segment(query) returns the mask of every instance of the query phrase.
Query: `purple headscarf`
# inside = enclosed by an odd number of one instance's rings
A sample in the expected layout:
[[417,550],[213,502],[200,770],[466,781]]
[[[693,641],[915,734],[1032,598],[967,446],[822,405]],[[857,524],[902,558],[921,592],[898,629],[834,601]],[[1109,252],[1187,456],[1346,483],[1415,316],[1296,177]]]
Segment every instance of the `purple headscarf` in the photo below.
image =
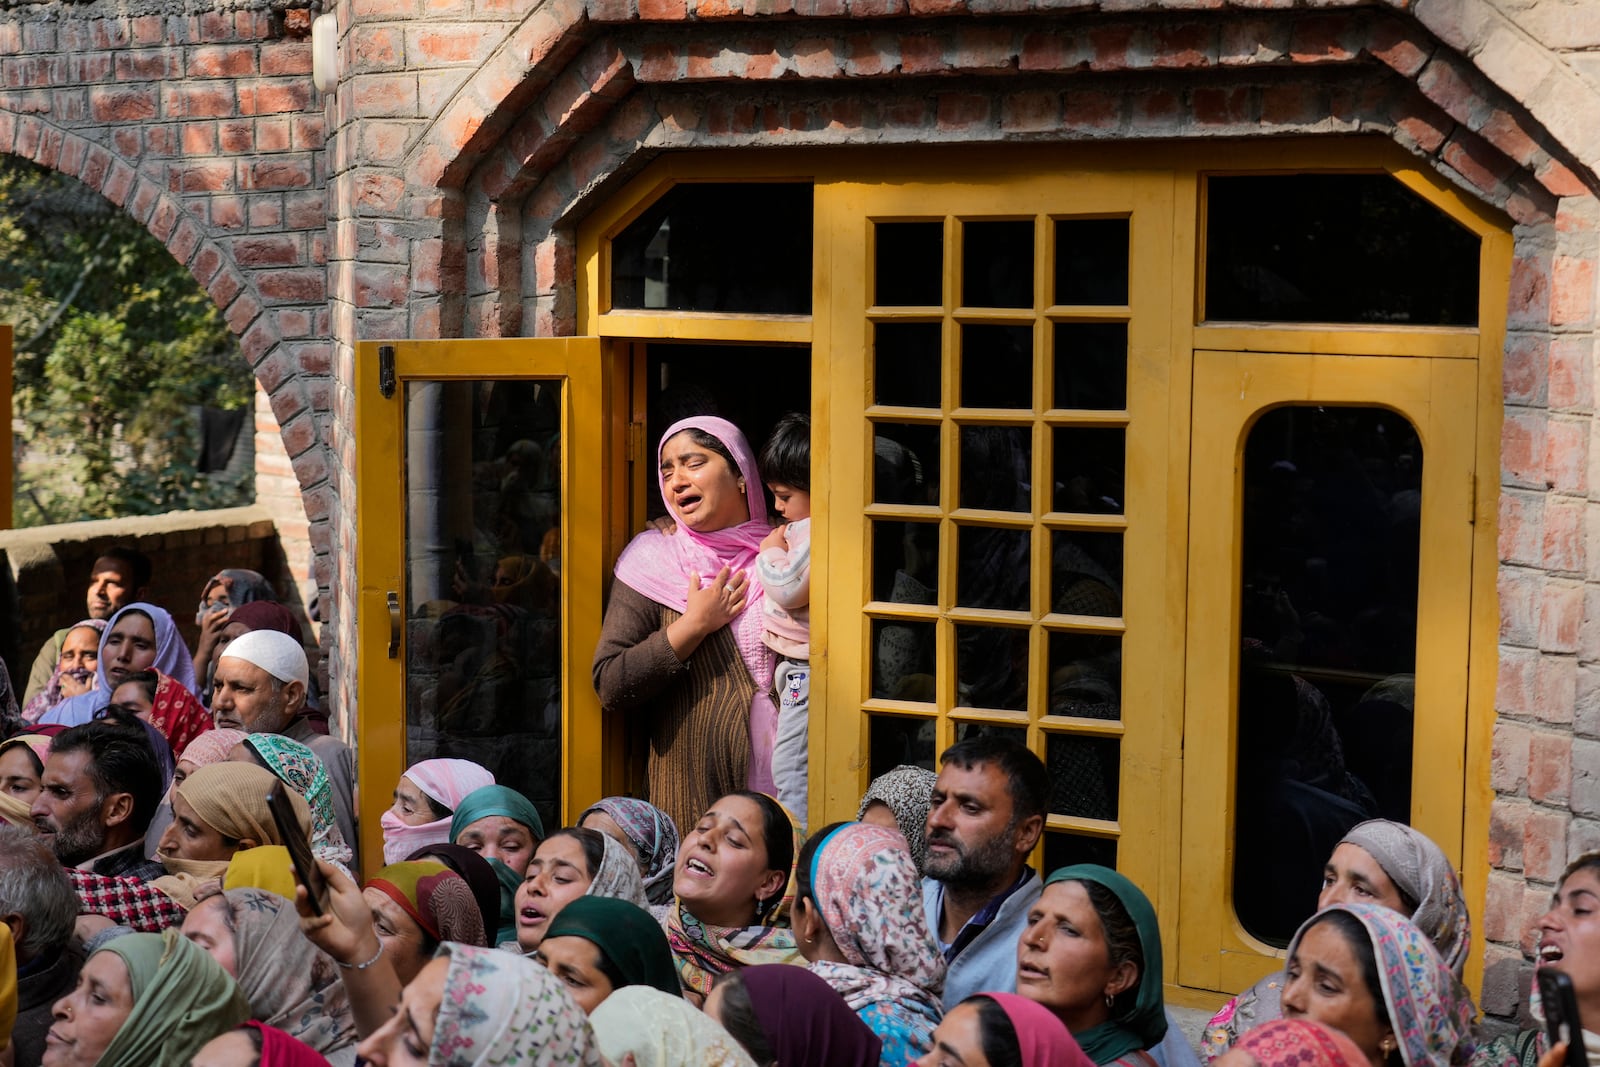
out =
[[192,694],[196,688],[192,654],[168,612],[157,606],[142,602],[126,606],[113,615],[101,636],[97,664],[98,689],[64,701],[43,715],[42,721],[70,726],[79,725],[90,720],[99,709],[109,704],[114,688],[107,676],[106,642],[121,618],[127,613],[137,612],[151,618],[157,647],[153,668],[174,679]]
[[[22,717],[29,723],[37,723],[44,713],[59,704],[64,698],[61,692],[61,680],[63,675],[59,654],[48,683],[22,710]],[[81,628],[91,628],[97,635],[97,648],[99,636],[103,636],[108,624],[106,620],[86,619],[67,628],[66,634]],[[89,681],[88,676],[95,672],[84,671],[85,677],[79,681]]]
[[779,1064],[825,1064],[840,1067],[878,1067],[883,1043],[825,981],[804,967],[786,964],[769,964],[745,967],[738,972],[747,989],[756,1017]]

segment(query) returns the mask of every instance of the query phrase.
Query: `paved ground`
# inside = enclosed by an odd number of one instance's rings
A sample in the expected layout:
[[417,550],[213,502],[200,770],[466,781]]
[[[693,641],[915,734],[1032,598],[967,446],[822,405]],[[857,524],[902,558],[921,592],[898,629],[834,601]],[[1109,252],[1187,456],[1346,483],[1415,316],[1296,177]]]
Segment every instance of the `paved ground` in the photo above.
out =
[[1213,1012],[1209,1010],[1191,1009],[1174,1006],[1169,1006],[1169,1010],[1172,1016],[1179,1024],[1191,1045],[1197,1048],[1201,1031]]

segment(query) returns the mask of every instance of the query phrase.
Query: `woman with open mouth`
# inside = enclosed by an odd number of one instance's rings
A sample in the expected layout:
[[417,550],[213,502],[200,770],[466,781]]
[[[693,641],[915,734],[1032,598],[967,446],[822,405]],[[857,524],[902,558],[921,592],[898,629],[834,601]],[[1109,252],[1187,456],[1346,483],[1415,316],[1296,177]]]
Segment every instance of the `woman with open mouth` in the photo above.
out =
[[773,797],[748,790],[725,795],[712,804],[684,839],[678,857],[674,886],[676,898],[664,923],[687,1000],[702,1005],[717,976],[747,965],[801,962],[788,916],[794,890],[795,862],[802,843],[800,833],[783,807]]
[[619,557],[592,674],[601,703],[609,711],[646,713],[650,738],[648,765],[649,800],[665,811],[679,828],[692,825],[717,797],[745,789],[775,794],[771,764],[778,714],[771,690],[775,656],[762,641],[761,585],[750,574],[771,525],[755,455],[740,429],[723,419],[699,415],[669,426],[658,447],[660,493],[674,527],[671,533],[652,527],[636,536]]
[[537,952],[554,919],[570,903],[586,895],[623,899],[642,909],[646,901],[636,859],[626,847],[598,831],[569,826],[553,833],[539,845],[514,898],[517,946],[525,955]]

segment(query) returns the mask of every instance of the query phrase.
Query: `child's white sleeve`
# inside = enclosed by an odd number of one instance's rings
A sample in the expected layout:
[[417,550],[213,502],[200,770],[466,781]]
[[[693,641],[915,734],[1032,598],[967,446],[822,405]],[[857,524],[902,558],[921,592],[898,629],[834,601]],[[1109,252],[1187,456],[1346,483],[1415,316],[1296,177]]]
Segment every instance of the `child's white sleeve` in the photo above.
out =
[[766,596],[786,610],[808,606],[809,600],[809,540],[800,547],[788,550],[776,547],[763,550],[757,558],[755,570]]

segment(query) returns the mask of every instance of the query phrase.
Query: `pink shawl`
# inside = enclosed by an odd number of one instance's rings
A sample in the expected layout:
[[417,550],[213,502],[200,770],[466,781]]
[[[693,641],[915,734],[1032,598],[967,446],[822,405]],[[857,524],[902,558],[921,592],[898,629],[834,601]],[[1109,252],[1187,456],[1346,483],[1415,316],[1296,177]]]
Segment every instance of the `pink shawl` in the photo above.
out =
[[1083,1052],[1060,1019],[1042,1005],[1014,993],[987,992],[982,994],[998,1004],[1012,1023],[1021,1053],[1023,1067],[1094,1067],[1093,1061]]
[[[696,416],[677,421],[666,430],[657,446],[658,463],[664,443],[685,429],[698,429],[718,438],[733,456],[745,483],[749,520],[732,527],[710,532],[696,532],[681,524],[671,536],[650,528],[634,538],[621,554],[614,571],[618,580],[649,599],[681,613],[686,609],[688,575],[698,573],[704,583],[712,582],[722,566],[747,573],[748,590],[744,612],[730,624],[740,654],[754,682],[757,694],[751,708],[751,739],[750,788],[776,793],[771,774],[771,757],[776,728],[776,709],[769,695],[774,658],[762,639],[762,588],[752,572],[762,541],[772,528],[766,520],[761,478],[754,452],[742,432],[732,422],[713,416]],[[658,475],[658,489],[670,515],[672,505]]]

